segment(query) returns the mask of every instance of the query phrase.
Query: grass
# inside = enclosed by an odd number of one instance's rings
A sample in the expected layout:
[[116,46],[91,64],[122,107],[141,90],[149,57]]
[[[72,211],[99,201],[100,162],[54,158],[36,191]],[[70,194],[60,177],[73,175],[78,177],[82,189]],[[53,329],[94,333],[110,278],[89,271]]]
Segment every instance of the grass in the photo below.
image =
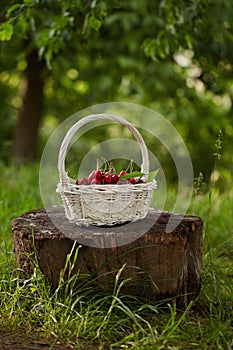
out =
[[[14,268],[14,256],[12,251],[11,228],[11,220],[26,211],[43,206],[40,197],[38,183],[38,166],[36,164],[29,167],[25,166],[18,170],[11,168],[1,168],[0,223],[0,333],[11,333],[18,336],[31,337],[35,339],[45,339],[51,350],[59,343],[63,344],[63,349],[108,349],[112,350],[125,349],[233,349],[233,241],[232,237],[233,221],[233,194],[232,190],[225,194],[220,194],[215,191],[212,192],[212,200],[209,204],[209,194],[202,194],[195,197],[190,210],[192,214],[201,216],[205,223],[203,238],[203,274],[202,289],[198,298],[187,306],[185,310],[178,310],[168,299],[166,303],[153,303],[120,293],[124,281],[120,281],[121,269],[117,274],[114,288],[112,294],[107,294],[100,290],[89,285],[88,281],[78,289],[74,287],[77,275],[64,282],[62,276],[58,287],[54,292],[47,286],[38,266],[31,277],[26,280],[21,280]],[[70,271],[72,266],[68,255],[66,269]]]

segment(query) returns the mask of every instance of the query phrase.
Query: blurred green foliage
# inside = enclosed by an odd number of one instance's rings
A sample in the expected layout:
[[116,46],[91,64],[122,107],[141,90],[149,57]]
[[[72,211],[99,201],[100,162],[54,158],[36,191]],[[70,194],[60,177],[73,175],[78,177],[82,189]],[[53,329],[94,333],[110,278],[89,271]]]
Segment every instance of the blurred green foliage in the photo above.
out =
[[[46,64],[44,71],[45,86],[44,91],[44,114],[40,132],[40,152],[51,133],[60,122],[80,109],[96,104],[112,101],[123,101],[141,104],[156,110],[171,121],[183,138],[191,155],[196,178],[201,171],[204,177],[203,181],[209,182],[212,171],[215,170],[215,180],[223,187],[230,181],[233,168],[232,141],[233,135],[232,108],[233,86],[232,66],[233,48],[233,11],[231,1],[209,0],[164,0],[154,1],[144,0],[83,1],[13,0],[1,2],[1,23],[0,27],[1,53],[0,91],[1,97],[0,157],[6,161],[10,158],[11,143],[17,121],[18,111],[23,106],[24,78],[27,53],[33,48],[37,48],[40,59],[45,58]],[[223,135],[222,159],[214,170],[215,156],[215,142],[220,129]],[[172,168],[165,159],[168,172],[172,173]],[[101,135],[96,134],[97,140]],[[160,152],[159,145],[155,144]]]

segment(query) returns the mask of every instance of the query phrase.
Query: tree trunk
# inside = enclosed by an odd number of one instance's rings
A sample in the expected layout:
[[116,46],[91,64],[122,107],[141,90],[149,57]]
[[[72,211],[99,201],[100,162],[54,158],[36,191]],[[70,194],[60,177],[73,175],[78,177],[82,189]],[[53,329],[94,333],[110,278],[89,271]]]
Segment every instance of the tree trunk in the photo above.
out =
[[[202,263],[201,243],[203,222],[200,217],[190,216],[172,216],[173,223],[177,224],[171,232],[166,232],[166,226],[172,213],[160,212],[160,216],[154,209],[150,210],[146,218],[131,224],[124,229],[118,227],[104,228],[82,228],[68,222],[62,207],[58,206],[51,209],[48,216],[44,209],[40,209],[28,212],[13,220],[12,226],[14,250],[18,264],[21,269],[22,277],[30,276],[34,270],[36,260],[41,270],[50,285],[54,288],[58,287],[60,274],[66,263],[67,255],[72,252],[71,260],[81,242],[81,245],[71,274],[78,274],[77,283],[82,282],[87,276],[109,293],[113,292],[116,274],[124,266],[121,277],[128,282],[122,287],[120,292],[153,300],[159,300],[170,298],[176,301],[179,306],[187,305],[187,303],[198,295],[201,287]],[[136,239],[127,245],[115,246],[114,236],[127,235],[131,237],[135,235],[135,229],[143,230],[151,222],[151,228],[139,237],[136,233]],[[112,241],[112,247],[106,248],[96,248],[92,243],[106,240],[107,235]],[[77,239],[77,246],[73,246]],[[37,258],[33,257],[36,252]],[[72,238],[68,237],[68,232]]]
[[40,122],[42,116],[43,102],[43,91],[44,81],[42,76],[42,72],[45,65],[43,60],[39,61],[38,54],[36,50],[32,50],[27,57],[26,83],[25,94],[22,107],[19,112],[19,118],[14,140],[13,147],[13,158],[16,162],[20,163],[25,161],[34,159],[36,155],[36,150],[38,138],[38,133]]

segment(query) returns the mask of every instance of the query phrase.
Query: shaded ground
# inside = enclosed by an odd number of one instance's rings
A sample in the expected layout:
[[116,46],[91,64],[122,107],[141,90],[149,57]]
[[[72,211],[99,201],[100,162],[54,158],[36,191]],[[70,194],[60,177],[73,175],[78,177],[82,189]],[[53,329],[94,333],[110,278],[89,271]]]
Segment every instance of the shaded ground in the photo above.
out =
[[[64,344],[50,340],[42,336],[36,335],[35,336],[23,334],[24,333],[2,332],[0,329],[0,350],[71,350],[76,349],[75,344]],[[86,344],[81,347],[80,346],[80,350],[84,349],[89,350],[98,350],[98,346],[94,346]]]
[[3,334],[0,330],[0,350],[35,350],[45,350],[49,349],[54,350],[68,350],[75,349],[74,345],[68,344],[70,345],[65,345],[58,342],[58,343],[50,341],[42,336],[41,339],[38,339],[38,336],[34,337],[30,335],[25,335],[21,333],[17,334],[18,333],[10,333],[3,332]]

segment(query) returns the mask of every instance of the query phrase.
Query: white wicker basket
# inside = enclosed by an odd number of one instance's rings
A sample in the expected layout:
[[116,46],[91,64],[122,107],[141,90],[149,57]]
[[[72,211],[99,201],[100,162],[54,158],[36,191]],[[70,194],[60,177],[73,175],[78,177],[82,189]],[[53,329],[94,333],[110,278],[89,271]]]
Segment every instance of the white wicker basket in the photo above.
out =
[[142,137],[138,131],[131,123],[117,116],[108,114],[94,114],[83,118],[73,125],[67,133],[61,145],[58,160],[58,168],[60,181],[57,188],[57,192],[60,193],[65,210],[66,217],[70,222],[74,222],[78,225],[92,225],[101,226],[106,225],[110,226],[144,218],[147,214],[153,192],[156,188],[156,180],[148,183],[129,184],[81,185],[74,185],[65,170],[65,159],[69,143],[74,134],[85,124],[98,119],[106,120],[120,123],[130,130],[139,144],[142,156],[141,173],[142,171],[147,179],[149,172],[149,161],[147,148]]

